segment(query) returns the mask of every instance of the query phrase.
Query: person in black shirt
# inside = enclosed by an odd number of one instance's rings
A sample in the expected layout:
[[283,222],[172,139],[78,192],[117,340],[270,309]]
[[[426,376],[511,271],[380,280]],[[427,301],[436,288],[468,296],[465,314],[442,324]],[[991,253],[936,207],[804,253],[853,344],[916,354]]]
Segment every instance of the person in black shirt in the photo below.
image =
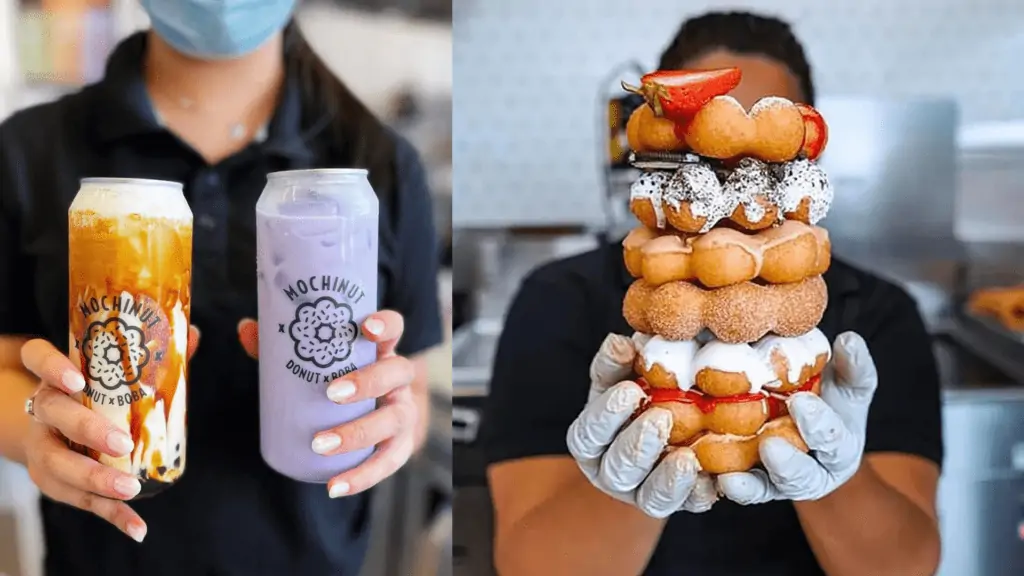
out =
[[[437,290],[438,250],[424,168],[412,146],[383,125],[320,61],[290,19],[295,0],[248,1],[142,0],[155,29],[126,38],[110,56],[104,79],[60,100],[18,112],[0,125],[0,456],[24,464],[42,494],[47,576],[333,576],[358,574],[368,545],[369,489],[403,465],[426,437],[428,400],[424,351],[442,342],[442,329]],[[379,451],[364,464],[333,479],[328,486],[295,482],[271,470],[260,457],[256,349],[256,287],[255,204],[271,171],[334,167],[365,167],[380,201],[379,309],[360,326],[368,339],[378,342],[379,362],[334,383],[356,385],[348,401],[379,397],[377,411],[335,430],[342,440],[329,454],[377,445]],[[134,479],[67,449],[64,437],[119,455],[132,442],[104,419],[66,396],[85,382],[64,354],[68,340],[68,208],[83,177],[131,177],[182,182],[195,219],[191,320],[202,333],[192,330],[188,409],[188,469],[179,482],[158,496],[125,504],[140,487]],[[310,450],[324,449],[323,433],[310,440]]]
[[[929,338],[914,302],[902,289],[836,259],[825,275],[830,302],[819,327],[834,344],[834,375],[823,379],[821,398],[799,394],[788,405],[813,453],[802,454],[781,440],[760,445],[766,470],[710,478],[700,472],[690,449],[675,449],[658,463],[667,438],[668,412],[652,409],[628,423],[643,394],[634,382],[615,383],[627,374],[634,349],[628,336],[632,331],[622,316],[622,299],[632,280],[623,263],[621,246],[614,242],[587,253],[540,267],[525,279],[512,305],[498,346],[481,432],[496,517],[495,565],[506,576],[544,574],[600,576],[647,575],[927,575],[936,571],[940,549],[935,503],[942,453],[939,380]],[[767,94],[812,103],[815,95],[803,49],[784,22],[747,13],[712,13],[685,22],[661,59],[659,69],[740,67],[744,78],[733,94],[745,107]]]

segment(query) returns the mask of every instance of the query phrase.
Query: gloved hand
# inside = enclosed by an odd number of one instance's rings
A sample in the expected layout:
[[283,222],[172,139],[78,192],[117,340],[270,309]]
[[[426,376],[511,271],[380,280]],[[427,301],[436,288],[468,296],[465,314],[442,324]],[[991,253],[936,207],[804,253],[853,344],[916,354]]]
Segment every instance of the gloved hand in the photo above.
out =
[[833,361],[823,374],[820,397],[807,392],[794,394],[787,402],[788,409],[812,454],[803,453],[781,438],[767,438],[760,444],[759,451],[765,470],[720,475],[717,479],[719,489],[724,496],[740,504],[756,504],[774,500],[806,501],[819,499],[834,491],[853,476],[860,466],[864,448],[868,410],[877,386],[876,368],[864,341],[857,333],[847,332],[837,338],[833,347]]
[[593,485],[612,497],[635,506],[651,517],[664,518],[679,510],[702,513],[710,508],[718,498],[713,480],[707,475],[699,472],[700,468],[693,451],[688,448],[673,448],[662,460],[658,461],[666,447],[672,423],[671,412],[657,408],[648,410],[623,429],[629,419],[645,399],[645,394],[635,382],[622,380],[629,376],[638,345],[627,337],[611,334],[606,338],[590,366],[591,386],[588,404],[569,428],[567,436],[568,447],[584,474]]

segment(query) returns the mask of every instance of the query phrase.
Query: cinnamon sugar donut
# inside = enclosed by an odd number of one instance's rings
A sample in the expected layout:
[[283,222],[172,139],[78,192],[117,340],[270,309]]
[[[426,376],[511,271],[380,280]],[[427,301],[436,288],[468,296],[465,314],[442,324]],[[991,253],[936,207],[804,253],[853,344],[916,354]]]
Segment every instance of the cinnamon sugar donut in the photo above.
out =
[[714,288],[757,279],[779,284],[797,282],[806,278],[823,274],[830,265],[831,247],[827,231],[795,221],[786,221],[779,226],[766,229],[752,235],[728,228],[716,228],[703,235],[666,234],[644,227],[639,227],[628,234],[622,244],[627,270],[636,278],[642,278],[653,286],[679,280],[696,280],[705,287]]
[[767,285],[763,286],[748,282],[711,290],[704,289],[684,281],[671,282],[655,287],[641,279],[634,282],[627,291],[623,304],[623,314],[630,326],[637,331],[659,335],[671,340],[691,340],[705,327],[720,340],[731,343],[754,342],[770,332],[783,336],[796,336],[808,332],[819,323],[827,303],[827,293],[825,283],[819,275],[796,283]]

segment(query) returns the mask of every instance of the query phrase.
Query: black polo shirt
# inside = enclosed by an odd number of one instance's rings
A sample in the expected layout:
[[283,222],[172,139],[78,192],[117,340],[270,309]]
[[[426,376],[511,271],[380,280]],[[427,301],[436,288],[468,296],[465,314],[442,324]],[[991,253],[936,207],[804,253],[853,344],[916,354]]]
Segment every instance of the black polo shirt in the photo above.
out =
[[[619,243],[539,268],[525,280],[509,312],[499,344],[482,426],[482,439],[489,463],[546,455],[567,455],[566,431],[587,401],[590,362],[607,333],[633,334],[622,315],[622,301],[631,280],[625,268]],[[918,455],[940,464],[943,456],[939,381],[931,344],[913,300],[898,287],[836,260],[825,275],[830,302],[819,328],[832,340],[843,331],[854,330],[866,339],[879,373],[879,386],[870,409],[866,445],[867,452],[900,452]],[[780,502],[744,507],[722,499],[706,514],[677,513],[670,517],[645,573],[650,576],[685,574],[691,576],[748,575],[769,576],[821,574],[791,503]]]
[[[243,317],[256,317],[255,204],[269,172],[316,167],[340,167],[342,143],[332,141],[324,115],[302,111],[299,83],[290,74],[266,139],[213,166],[156,121],[140,73],[147,38],[140,33],[124,41],[111,56],[104,81],[58,101],[19,112],[0,125],[0,333],[42,335],[62,349],[67,345],[67,210],[82,177],[138,177],[182,182],[195,217],[192,320],[203,336],[190,370],[188,466],[180,484],[158,496],[132,504],[149,525],[149,534],[141,546],[90,514],[43,499],[47,576],[285,576],[355,576],[366,552],[368,495],[329,500],[325,486],[293,482],[264,465],[259,454],[257,363],[246,356],[237,340],[236,325]],[[416,152],[398,136],[394,195],[382,195],[379,282],[380,306],[400,311],[405,316],[405,334],[398,351],[410,355],[439,343],[442,337],[436,278],[439,257],[425,175]]]

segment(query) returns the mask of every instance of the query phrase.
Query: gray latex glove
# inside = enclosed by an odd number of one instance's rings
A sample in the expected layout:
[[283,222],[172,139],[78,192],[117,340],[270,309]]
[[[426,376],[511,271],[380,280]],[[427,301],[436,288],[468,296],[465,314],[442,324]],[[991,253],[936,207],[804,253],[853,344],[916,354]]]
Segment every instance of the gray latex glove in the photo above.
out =
[[631,504],[652,517],[663,518],[677,511],[703,512],[709,509],[718,498],[714,482],[708,475],[701,473],[699,463],[690,448],[674,448],[659,462],[666,447],[672,423],[671,412],[657,408],[648,410],[627,426],[623,428],[645,398],[643,391],[635,382],[622,380],[630,375],[638,344],[626,337],[612,334],[606,338],[591,365],[591,386],[588,404],[569,428],[567,436],[568,447],[583,473],[595,487],[616,499]]
[[833,360],[823,376],[820,397],[807,393],[796,393],[787,401],[788,409],[812,454],[804,454],[781,438],[767,438],[760,445],[759,450],[765,470],[720,475],[717,480],[720,491],[728,498],[740,504],[756,504],[774,500],[817,500],[831,493],[851,478],[859,468],[864,450],[868,410],[877,386],[877,375],[874,363],[863,339],[852,331],[838,336],[833,348]]

